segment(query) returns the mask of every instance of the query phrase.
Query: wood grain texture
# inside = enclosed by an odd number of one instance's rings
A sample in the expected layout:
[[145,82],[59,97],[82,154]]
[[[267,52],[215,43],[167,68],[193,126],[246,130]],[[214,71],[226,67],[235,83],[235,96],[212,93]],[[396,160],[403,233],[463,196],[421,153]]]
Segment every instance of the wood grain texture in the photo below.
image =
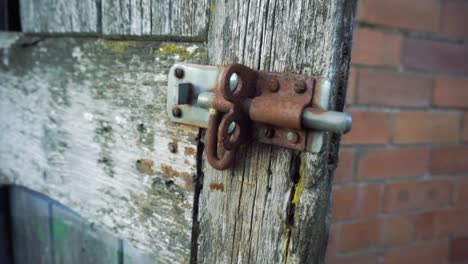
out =
[[[336,165],[339,137],[328,134],[326,142],[328,147],[318,154],[299,154],[282,148],[253,143],[238,153],[235,169],[221,172],[213,169],[203,159],[202,189],[200,194],[199,215],[198,263],[322,263],[324,259],[330,222],[331,192],[331,183]],[[264,0],[254,1],[224,1],[218,0],[213,2],[208,43],[209,64],[218,64],[238,62],[256,69],[325,76],[331,79],[333,94],[331,101],[331,109],[343,110],[343,106],[349,61],[355,2],[342,0],[336,1],[307,0],[299,1]]]
[[[196,172],[196,140],[198,136],[198,129],[173,124],[169,121],[165,109],[167,72],[176,59],[202,63],[206,53],[203,46],[186,43],[174,43],[123,41],[108,41],[100,39],[19,37],[11,34],[1,34],[0,38],[13,38],[13,41],[2,40],[0,72],[0,131],[0,184],[17,184],[45,194],[77,212],[97,227],[101,227],[132,244],[135,248],[149,254],[159,263],[172,263],[185,261],[189,258],[193,200],[193,176]],[[177,151],[172,153],[167,144],[175,144]]]
[[208,0],[38,0],[22,0],[20,5],[23,32],[46,33],[93,33],[109,35],[142,36],[165,36],[205,38],[208,21]]

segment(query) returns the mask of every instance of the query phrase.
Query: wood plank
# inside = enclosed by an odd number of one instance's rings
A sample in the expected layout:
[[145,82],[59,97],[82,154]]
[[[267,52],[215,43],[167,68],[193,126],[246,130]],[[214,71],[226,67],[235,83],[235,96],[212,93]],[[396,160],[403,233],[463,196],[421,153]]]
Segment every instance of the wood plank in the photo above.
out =
[[[137,249],[154,254],[159,262],[180,262],[189,259],[193,200],[193,176],[196,172],[196,147],[199,129],[175,124],[169,121],[165,108],[167,73],[171,65],[178,59],[202,64],[206,53],[203,44],[138,41],[112,41],[88,38],[52,38],[20,37],[10,34],[0,35],[14,41],[0,41],[6,48],[1,49],[0,78],[2,82],[0,90],[0,181],[4,184],[19,184],[45,194],[77,212],[92,223],[128,241]],[[168,144],[174,144],[177,150],[174,154],[169,149]]]
[[22,0],[20,5],[23,32],[46,33],[81,33],[100,34],[118,36],[122,35],[129,36],[160,36],[191,37],[195,39],[205,39],[208,22],[208,0],[91,0]]
[[54,264],[104,263],[113,264],[119,264],[119,240],[113,235],[98,229],[77,214],[55,203],[52,206],[52,236],[53,254]]
[[14,263],[19,264],[28,264],[32,263],[47,264],[52,263],[52,250],[50,236],[50,226],[49,222],[50,218],[48,202],[37,195],[23,188],[12,188],[10,192],[11,210],[12,232]]
[[[322,263],[324,259],[330,222],[331,192],[331,183],[337,160],[339,137],[335,135],[327,135],[326,140],[327,147],[318,154],[305,153],[299,154],[289,150],[257,143],[247,146],[238,155],[234,169],[221,172],[213,169],[203,160],[203,173],[198,175],[203,183],[200,195],[199,211],[198,263]],[[209,64],[218,64],[238,62],[256,69],[325,76],[331,79],[333,95],[331,109],[343,110],[350,51],[355,1],[327,1],[315,0],[291,1],[271,0],[249,1],[227,1],[215,0],[213,5],[208,42]],[[223,188],[210,188],[210,186],[223,186]]]

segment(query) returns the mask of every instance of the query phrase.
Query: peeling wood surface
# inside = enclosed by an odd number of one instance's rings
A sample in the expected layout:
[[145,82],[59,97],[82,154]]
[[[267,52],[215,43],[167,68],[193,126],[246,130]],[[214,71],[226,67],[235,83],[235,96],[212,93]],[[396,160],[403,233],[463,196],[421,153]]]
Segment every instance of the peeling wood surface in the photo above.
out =
[[[329,147],[319,154],[299,154],[282,148],[252,143],[238,154],[235,169],[221,172],[213,169],[203,160],[202,189],[200,194],[199,217],[198,259],[200,263],[320,263],[324,261],[330,222],[331,192],[331,183],[337,160],[339,137],[329,134],[326,141]],[[238,62],[256,69],[326,76],[331,79],[333,94],[331,104],[336,110],[342,110],[349,62],[355,1],[323,1],[319,0],[305,1],[258,0],[225,1],[215,0],[213,4],[208,41],[209,64],[218,64]]]
[[94,33],[107,35],[150,36],[195,37],[200,38],[206,36],[206,29],[208,22],[208,0],[86,0],[21,0],[21,19],[23,31],[38,33]]
[[[0,38],[0,178],[0,184],[17,184],[45,194],[67,206],[89,220],[91,224],[101,227],[125,240],[137,250],[147,252],[159,263],[179,263],[189,260],[193,199],[193,176],[196,172],[196,159],[195,152],[198,129],[172,124],[168,119],[165,110],[167,71],[176,60],[184,60],[201,64],[206,54],[203,45],[188,43],[171,43],[136,41],[110,41],[86,38],[40,38],[1,33]],[[171,143],[177,146],[177,153],[172,153],[167,146]]]

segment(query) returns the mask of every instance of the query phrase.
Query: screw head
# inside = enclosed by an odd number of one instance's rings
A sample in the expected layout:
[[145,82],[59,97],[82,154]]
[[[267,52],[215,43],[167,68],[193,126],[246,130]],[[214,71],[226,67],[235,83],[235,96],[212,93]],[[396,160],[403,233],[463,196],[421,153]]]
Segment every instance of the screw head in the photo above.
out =
[[270,92],[277,92],[279,89],[279,83],[277,79],[270,79],[267,84],[267,87]]
[[268,127],[264,129],[264,136],[267,138],[272,138],[274,135],[274,130],[271,128]]
[[182,116],[182,110],[178,107],[177,106],[173,108],[172,111],[173,116],[179,118]]
[[177,147],[175,143],[169,143],[168,146],[170,152],[172,153],[176,153],[177,151]]
[[304,81],[297,81],[296,83],[295,81],[294,87],[294,91],[299,94],[304,93],[306,90],[306,85]]
[[299,135],[295,132],[291,132],[293,131],[287,133],[287,139],[290,143],[294,144],[298,143],[299,139]]
[[180,79],[184,77],[184,70],[181,68],[176,68],[174,73],[176,78]]

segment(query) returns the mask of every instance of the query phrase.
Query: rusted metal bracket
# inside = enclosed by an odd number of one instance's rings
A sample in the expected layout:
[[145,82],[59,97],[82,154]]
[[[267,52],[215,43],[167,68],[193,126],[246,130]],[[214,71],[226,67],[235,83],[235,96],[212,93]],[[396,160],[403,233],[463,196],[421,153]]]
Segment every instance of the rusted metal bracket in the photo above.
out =
[[[227,169],[233,165],[238,148],[242,145],[253,139],[266,143],[303,151],[320,152],[324,144],[324,132],[345,133],[350,130],[352,121],[348,114],[340,112],[328,111],[330,96],[330,82],[325,78],[285,73],[276,73],[253,70],[245,66],[237,64],[215,67],[178,63],[173,66],[169,73],[167,110],[172,122],[188,124],[207,128],[205,141],[207,158],[210,165],[219,170]],[[218,152],[218,148],[224,150],[221,156]]]

